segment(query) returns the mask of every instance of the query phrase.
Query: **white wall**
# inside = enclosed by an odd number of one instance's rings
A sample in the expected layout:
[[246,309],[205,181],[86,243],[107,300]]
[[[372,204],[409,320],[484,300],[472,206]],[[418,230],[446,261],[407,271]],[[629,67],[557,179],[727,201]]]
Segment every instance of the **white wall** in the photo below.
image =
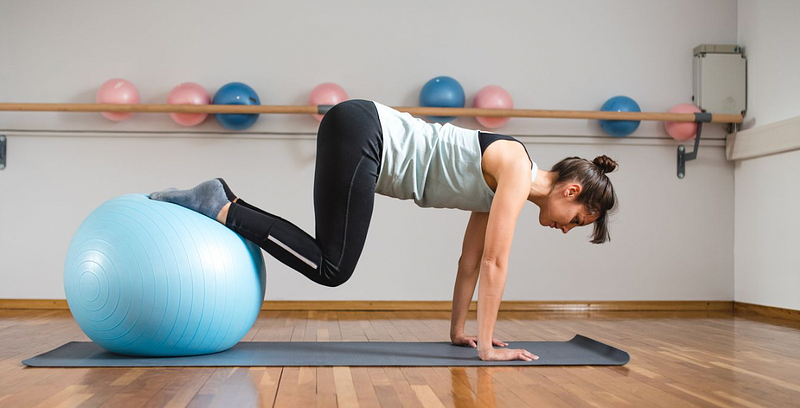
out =
[[[124,77],[138,85],[143,102],[162,103],[173,86],[186,81],[198,82],[212,92],[228,81],[244,81],[258,91],[264,104],[304,104],[312,87],[324,81],[337,81],[354,97],[374,99],[390,105],[415,105],[420,86],[436,75],[453,75],[462,83],[470,99],[483,85],[498,84],[509,90],[520,108],[596,110],[609,97],[623,93],[636,99],[645,111],[662,111],[691,98],[691,49],[701,43],[736,43],[736,1],[644,1],[634,0],[554,2],[544,0],[379,3],[365,0],[336,2],[163,2],[149,0],[134,2],[0,2],[0,100],[27,102],[92,102],[97,87],[107,78]],[[313,232],[312,192],[316,122],[305,116],[266,116],[246,132],[226,132],[213,119],[193,129],[179,128],[165,115],[139,115],[124,123],[111,123],[97,114],[0,113],[0,132],[9,136],[8,168],[0,172],[0,298],[63,298],[62,267],[70,238],[84,217],[106,199],[129,192],[148,192],[170,186],[186,188],[208,178],[223,176],[240,196]],[[534,160],[546,169],[565,156],[609,154],[622,165],[612,177],[622,203],[619,214],[611,220],[612,241],[604,245],[588,244],[589,227],[564,235],[537,225],[538,210],[532,203],[522,212],[515,237],[505,300],[731,300],[733,296],[733,167],[724,158],[722,129],[709,126],[697,161],[689,163],[685,180],[675,178],[675,143],[667,137],[659,123],[645,122],[633,136],[619,141],[604,136],[595,121],[517,120],[498,131],[523,138]],[[317,286],[268,256],[268,300],[449,300],[467,212],[416,208],[411,202],[378,196],[371,230],[360,265],[349,283],[334,289]],[[479,126],[466,117],[454,123],[466,127]]]
[[[800,310],[800,241],[800,212],[798,208],[800,197],[798,178],[800,171],[800,150],[737,162],[735,168],[735,301]],[[738,31],[739,44],[746,47],[748,58],[748,105],[747,121],[755,119],[756,127],[800,116],[800,73],[797,68],[800,64],[800,26],[796,23],[800,13],[800,2],[791,0],[771,1],[739,0]]]

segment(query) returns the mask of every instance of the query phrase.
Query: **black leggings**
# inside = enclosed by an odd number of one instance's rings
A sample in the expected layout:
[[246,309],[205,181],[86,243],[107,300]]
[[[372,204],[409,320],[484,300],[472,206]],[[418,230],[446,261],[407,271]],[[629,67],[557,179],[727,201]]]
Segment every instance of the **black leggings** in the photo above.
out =
[[332,107],[324,116],[318,130],[314,187],[314,199],[316,239],[290,222],[246,203],[240,199],[231,204],[225,226],[258,245],[278,260],[301,273],[314,282],[331,287],[341,285],[350,278],[360,257],[366,238],[373,210],[375,190],[380,168],[383,143],[381,125],[374,102],[362,100],[349,100]]

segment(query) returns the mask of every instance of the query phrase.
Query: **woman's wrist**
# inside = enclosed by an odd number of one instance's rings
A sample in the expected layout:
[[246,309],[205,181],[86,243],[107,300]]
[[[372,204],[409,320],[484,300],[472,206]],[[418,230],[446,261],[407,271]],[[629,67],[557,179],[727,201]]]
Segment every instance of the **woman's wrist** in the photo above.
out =
[[494,350],[494,347],[490,345],[487,347],[481,347],[479,342],[478,351],[477,349],[478,355],[481,359],[491,354]]

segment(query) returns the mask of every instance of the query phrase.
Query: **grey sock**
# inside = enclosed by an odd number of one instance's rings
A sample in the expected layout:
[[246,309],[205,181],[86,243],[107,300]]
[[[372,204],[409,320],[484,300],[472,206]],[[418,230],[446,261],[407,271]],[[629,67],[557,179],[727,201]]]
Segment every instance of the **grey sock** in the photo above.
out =
[[213,219],[215,219],[224,206],[230,202],[222,184],[219,179],[212,179],[199,184],[193,188],[188,190],[178,190],[174,188],[169,188],[165,190],[154,192],[149,195],[150,199],[174,203],[201,213]]

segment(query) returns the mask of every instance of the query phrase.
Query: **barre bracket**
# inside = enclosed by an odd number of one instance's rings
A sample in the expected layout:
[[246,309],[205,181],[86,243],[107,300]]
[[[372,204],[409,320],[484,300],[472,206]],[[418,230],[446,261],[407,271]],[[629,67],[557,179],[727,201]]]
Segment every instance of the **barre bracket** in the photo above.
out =
[[5,135],[0,135],[0,170],[1,170],[5,169],[6,165],[6,145],[7,139]]
[[694,142],[694,149],[691,153],[686,153],[686,149],[684,145],[679,145],[677,149],[677,177],[682,180],[685,176],[685,162],[696,159],[698,154],[699,146],[703,125],[703,123],[708,123],[712,122],[712,114],[703,112],[695,114],[695,122],[698,124],[696,136]]

